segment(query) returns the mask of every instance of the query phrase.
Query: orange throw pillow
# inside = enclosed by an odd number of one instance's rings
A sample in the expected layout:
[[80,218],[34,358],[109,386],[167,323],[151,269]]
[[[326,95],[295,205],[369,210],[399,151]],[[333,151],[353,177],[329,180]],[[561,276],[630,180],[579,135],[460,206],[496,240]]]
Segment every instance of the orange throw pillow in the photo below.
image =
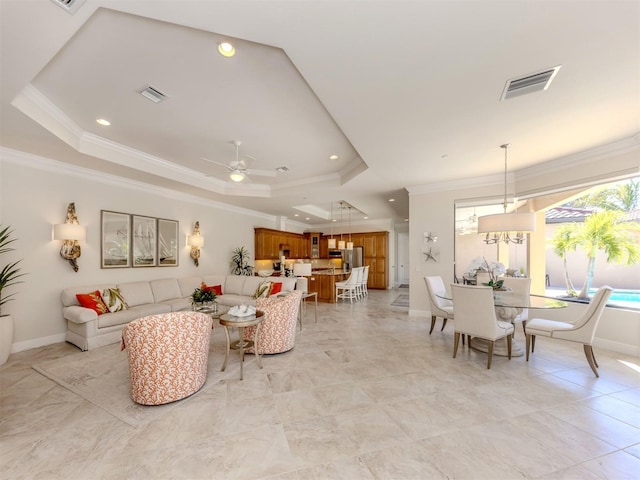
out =
[[95,311],[99,315],[110,312],[102,298],[100,293],[97,289],[96,291],[85,294],[76,294],[78,301],[82,307],[89,308]]
[[274,295],[281,292],[282,288],[282,282],[272,282],[271,284],[271,288],[269,294],[270,295]]

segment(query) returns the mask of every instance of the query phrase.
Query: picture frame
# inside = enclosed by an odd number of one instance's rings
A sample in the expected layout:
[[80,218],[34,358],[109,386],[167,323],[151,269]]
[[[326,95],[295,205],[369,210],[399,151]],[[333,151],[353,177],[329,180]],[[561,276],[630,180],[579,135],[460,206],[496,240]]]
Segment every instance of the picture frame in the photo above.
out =
[[151,217],[136,215],[132,215],[132,227],[131,231],[132,239],[132,257],[131,261],[134,268],[139,267],[152,267],[157,266],[158,261],[157,254],[157,218]]
[[175,220],[162,219],[158,219],[158,244],[157,248],[158,256],[158,266],[165,267],[165,266],[170,267],[170,266],[177,267],[179,264],[179,222]]
[[101,268],[105,269],[112,268],[127,268],[131,266],[131,215],[113,211],[101,210]]

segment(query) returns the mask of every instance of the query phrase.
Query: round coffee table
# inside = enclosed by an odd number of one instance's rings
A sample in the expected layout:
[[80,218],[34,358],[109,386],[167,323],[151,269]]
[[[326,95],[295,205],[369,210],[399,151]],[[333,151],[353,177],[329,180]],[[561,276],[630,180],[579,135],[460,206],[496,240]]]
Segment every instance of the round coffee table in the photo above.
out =
[[[219,322],[225,329],[227,344],[224,362],[220,371],[225,371],[228,360],[230,349],[236,349],[240,351],[240,379],[243,379],[244,350],[253,346],[255,355],[259,366],[262,370],[263,366],[257,349],[259,334],[260,324],[264,319],[264,312],[259,310],[253,315],[245,316],[241,317],[232,315],[227,313],[220,315]],[[253,340],[244,340],[244,327],[256,326]],[[231,343],[230,339],[229,328],[239,328],[239,340],[235,342]]]

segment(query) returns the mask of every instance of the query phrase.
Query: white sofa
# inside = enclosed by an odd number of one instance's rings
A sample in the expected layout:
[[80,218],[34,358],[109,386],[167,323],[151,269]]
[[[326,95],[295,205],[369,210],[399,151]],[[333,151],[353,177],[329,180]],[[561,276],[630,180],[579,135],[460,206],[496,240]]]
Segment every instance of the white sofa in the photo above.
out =
[[[113,284],[100,284],[69,287],[62,291],[63,316],[67,323],[66,340],[84,350],[88,350],[120,341],[122,329],[131,321],[148,315],[192,309],[190,294],[204,282],[207,286],[221,285],[223,294],[215,298],[219,305],[231,306],[244,304],[255,305],[254,295],[260,283],[266,280],[274,282],[282,282],[282,292],[292,292],[296,287],[296,278],[284,277],[267,277],[228,275],[209,275],[200,277],[171,278]],[[102,291],[108,288],[118,288],[129,308],[122,311],[98,315],[94,310],[80,306],[75,294],[92,292],[96,290]]]

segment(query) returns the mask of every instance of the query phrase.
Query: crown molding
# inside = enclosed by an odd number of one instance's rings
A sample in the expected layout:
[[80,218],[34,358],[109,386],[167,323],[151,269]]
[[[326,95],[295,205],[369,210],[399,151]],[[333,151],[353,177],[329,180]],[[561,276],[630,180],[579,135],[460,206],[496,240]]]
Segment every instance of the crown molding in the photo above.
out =
[[[640,131],[632,136],[618,141],[596,147],[569,155],[561,157],[508,173],[506,183],[511,184],[542,175],[546,176],[565,169],[578,167],[585,163],[596,161],[638,150],[640,152]],[[410,195],[416,195],[478,187],[484,187],[504,183],[504,173],[494,175],[447,181],[409,187],[405,187]]]
[[542,175],[548,175],[560,170],[581,166],[585,163],[596,161],[638,150],[640,151],[640,131],[632,136],[621,140],[572,154],[560,157],[515,171],[517,181],[524,180]]
[[270,222],[275,222],[276,216],[266,214],[248,209],[186,193],[167,188],[154,186],[147,183],[137,181],[79,166],[74,165],[48,158],[0,146],[0,164],[5,162],[49,172],[77,177],[87,181],[95,181],[101,184],[133,190],[172,199],[178,200],[235,213],[242,214],[264,219]]

